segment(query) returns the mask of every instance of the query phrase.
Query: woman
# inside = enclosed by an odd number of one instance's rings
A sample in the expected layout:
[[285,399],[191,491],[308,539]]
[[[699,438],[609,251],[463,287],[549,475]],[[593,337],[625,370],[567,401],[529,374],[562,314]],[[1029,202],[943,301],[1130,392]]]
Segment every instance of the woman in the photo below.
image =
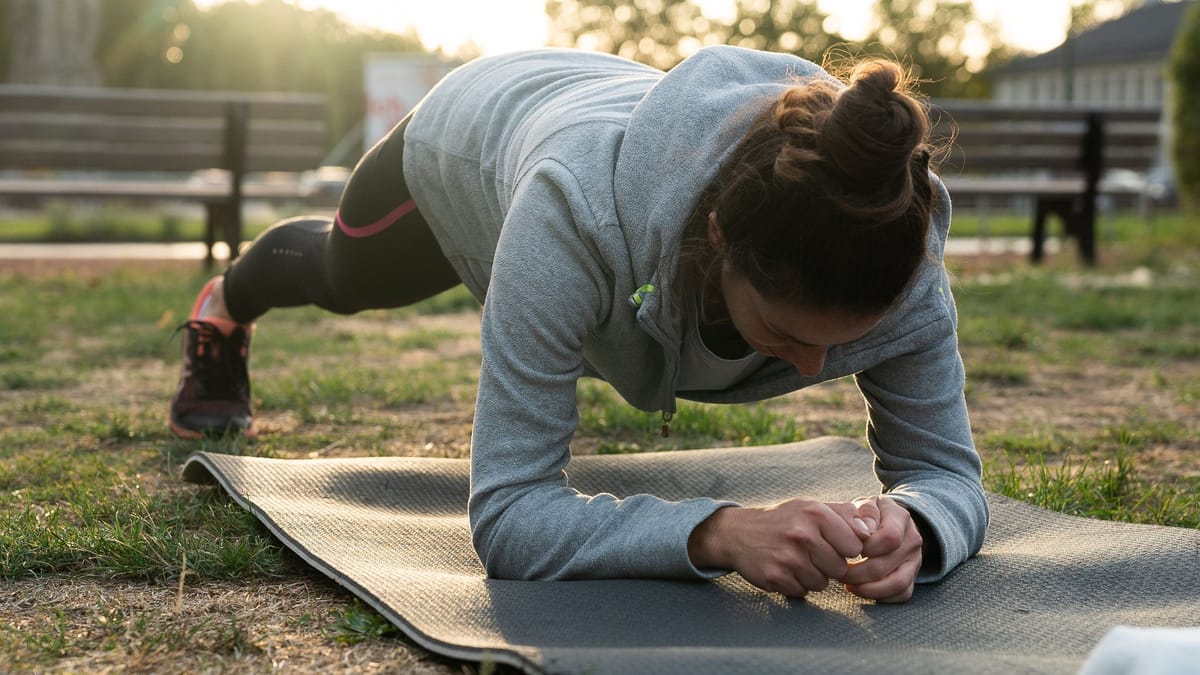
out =
[[[252,427],[245,365],[252,322],[270,308],[312,303],[338,313],[405,305],[463,282],[482,303],[482,363],[473,436],[470,516],[475,546],[490,575],[506,578],[713,577],[735,570],[760,588],[798,597],[838,580],[860,597],[889,602],[907,600],[915,582],[937,580],[980,548],[988,516],[964,401],[955,312],[941,258],[950,218],[949,196],[929,170],[928,120],[894,63],[862,63],[846,86],[807,61],[787,55],[715,46],[702,50],[667,73],[614,57],[587,52],[542,50],[481,59],[450,73],[354,170],[334,220],[289,220],[264,233],[228,271],[204,287],[186,327],[184,373],[172,407],[172,426],[181,436]],[[579,495],[563,474],[577,422],[576,381],[585,374],[604,378],[634,407],[663,413],[664,432],[679,398],[728,403],[759,400],[853,373],[867,403],[869,439],[884,494],[828,505],[797,498],[765,509],[706,499],[668,502],[652,496]]]

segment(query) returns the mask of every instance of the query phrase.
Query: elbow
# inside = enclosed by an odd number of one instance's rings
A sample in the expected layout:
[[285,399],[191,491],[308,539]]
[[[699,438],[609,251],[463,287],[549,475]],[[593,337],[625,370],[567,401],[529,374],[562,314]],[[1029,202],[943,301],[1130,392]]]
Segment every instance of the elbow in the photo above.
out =
[[488,577],[493,579],[526,580],[548,579],[552,576],[544,569],[536,554],[539,549],[537,542],[531,541],[529,528],[520,527],[521,520],[511,502],[505,503],[494,495],[489,498],[473,495],[468,506],[473,548]]
[[502,520],[503,510],[490,505],[489,500],[473,494],[468,505],[468,510],[473,548],[486,573],[489,578],[514,578],[504,574],[505,570],[499,561],[504,557],[496,543],[501,533],[500,521]]

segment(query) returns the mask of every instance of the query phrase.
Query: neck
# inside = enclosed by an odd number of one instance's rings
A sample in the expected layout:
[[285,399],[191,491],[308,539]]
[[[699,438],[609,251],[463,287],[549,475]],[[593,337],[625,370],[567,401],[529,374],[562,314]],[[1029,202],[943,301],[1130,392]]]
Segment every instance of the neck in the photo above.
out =
[[699,314],[698,322],[700,337],[705,346],[716,355],[724,359],[737,359],[747,355],[750,349],[731,320],[721,282],[721,270],[715,273],[709,274],[698,287],[702,288],[698,302]]

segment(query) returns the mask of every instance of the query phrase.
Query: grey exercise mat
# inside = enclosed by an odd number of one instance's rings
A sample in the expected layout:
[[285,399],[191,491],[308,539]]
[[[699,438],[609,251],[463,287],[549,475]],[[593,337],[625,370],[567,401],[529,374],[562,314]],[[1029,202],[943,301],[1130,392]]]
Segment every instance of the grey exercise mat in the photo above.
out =
[[[188,459],[184,479],[198,483],[217,482],[296,553],[382,613],[424,648],[453,658],[507,662],[529,671],[576,673],[785,673],[1075,672],[1104,633],[1114,625],[1200,626],[1200,531],[1097,521],[1053,513],[991,494],[992,521],[984,551],[938,584],[919,587],[911,602],[901,605],[874,605],[851,596],[838,585],[799,602],[760,592],[733,574],[714,582],[642,580],[535,582],[486,579],[471,546],[465,509],[469,482],[468,461],[422,458],[279,460],[200,453]],[[574,458],[567,469],[572,485],[583,491],[624,495],[647,492],[671,499],[702,495],[761,505],[800,495],[823,500],[844,500],[878,491],[868,450],[846,439],[823,438],[789,445]]]

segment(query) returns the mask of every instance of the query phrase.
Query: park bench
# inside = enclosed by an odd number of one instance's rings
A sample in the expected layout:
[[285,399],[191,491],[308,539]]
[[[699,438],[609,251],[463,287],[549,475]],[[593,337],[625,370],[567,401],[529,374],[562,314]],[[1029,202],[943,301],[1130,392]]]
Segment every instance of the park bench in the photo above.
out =
[[973,202],[984,212],[994,200],[1027,197],[1033,201],[1032,258],[1035,263],[1043,258],[1047,220],[1052,214],[1062,221],[1066,234],[1076,239],[1082,259],[1089,265],[1096,262],[1096,228],[1098,200],[1103,195],[1148,199],[1141,184],[1106,180],[1106,172],[1119,168],[1143,174],[1161,162],[1161,111],[1155,109],[1043,107],[982,101],[942,100],[933,102],[934,137],[954,142],[941,167],[942,178],[955,201]]
[[[320,95],[7,85],[0,85],[0,196],[36,202],[51,198],[65,199],[182,201],[203,204],[206,216],[206,267],[212,267],[218,234],[228,245],[231,259],[237,256],[242,236],[242,205],[247,198],[280,201],[307,197],[300,180],[256,181],[246,178],[260,172],[298,172],[318,168],[326,149],[325,100]],[[195,180],[206,173],[216,173],[217,179]]]

